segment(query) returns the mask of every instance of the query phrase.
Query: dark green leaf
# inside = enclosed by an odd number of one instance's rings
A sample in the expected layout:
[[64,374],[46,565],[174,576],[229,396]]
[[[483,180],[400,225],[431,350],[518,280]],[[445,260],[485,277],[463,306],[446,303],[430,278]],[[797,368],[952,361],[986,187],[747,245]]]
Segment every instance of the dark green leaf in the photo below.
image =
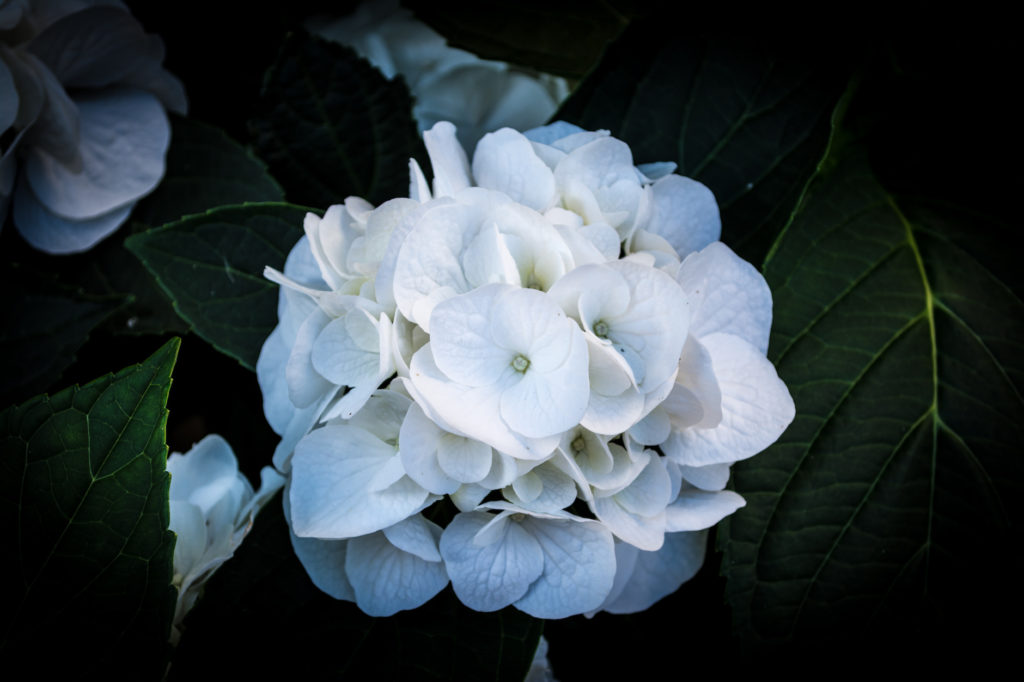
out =
[[1024,436],[1024,304],[1010,285],[1017,267],[1004,254],[1007,236],[975,217],[968,219],[947,207],[937,211],[886,192],[855,149],[817,178],[767,260],[764,272],[774,294],[776,315],[769,354],[792,392],[797,408],[796,421],[773,448],[735,467],[735,487],[749,502],[723,529],[724,567],[737,630],[750,642],[871,639],[908,652],[910,643],[936,648],[937,642],[995,645],[1000,612],[1016,613],[1020,607],[1020,499],[1024,460],[1019,455]]
[[450,45],[470,51],[482,58],[503,61],[570,78],[582,78],[599,59],[604,49],[627,25],[631,11],[630,2],[578,2],[554,4],[536,0],[515,2],[409,2],[417,17],[443,35]]
[[168,529],[169,517],[165,435],[167,397],[179,342],[174,338],[143,363],[51,396],[40,396],[0,413],[0,537],[3,547],[0,648],[7,671],[27,671],[41,679],[90,679],[101,673],[108,679],[160,679],[176,594],[171,586],[174,537]]
[[302,235],[302,223],[308,209],[283,203],[267,203],[223,207],[129,237],[125,244],[147,267],[173,302],[176,310],[203,338],[250,369],[254,369],[263,342],[277,324],[278,286],[262,277],[265,266],[282,269],[287,254]]
[[575,123],[588,130],[604,128],[630,145],[635,162],[676,161],[677,173],[700,180],[714,191],[722,213],[723,240],[749,261],[760,262],[777,231],[784,225],[803,187],[823,153],[829,130],[829,115],[847,79],[826,57],[813,64],[781,54],[775,46],[766,47],[741,39],[709,38],[699,33],[701,26],[690,26],[691,33],[679,32],[678,23],[662,14],[634,22],[608,50],[597,69],[582,83],[554,117]]
[[268,72],[262,98],[262,109],[251,123],[258,150],[285,187],[289,201],[324,208],[355,194],[376,204],[408,193],[408,158],[420,155],[421,144],[411,112],[413,102],[402,79],[387,80],[379,71],[349,49],[302,33],[288,38],[275,65]]
[[48,389],[75,360],[75,353],[88,338],[92,329],[126,303],[127,298],[91,296],[52,279],[16,266],[10,266],[4,295],[0,301],[0,319],[5,320],[0,336],[0,405],[6,405]]
[[208,583],[204,596],[185,622],[185,630],[171,669],[170,680],[268,678],[281,675],[289,679],[478,680],[523,680],[544,623],[511,608],[493,613],[477,613],[462,607],[449,588],[422,607],[386,618],[367,617],[354,604],[334,600],[317,589],[311,582],[292,550],[279,498],[272,501],[256,521],[252,532],[236,553]]
[[190,119],[172,117],[172,143],[167,154],[165,175],[156,191],[140,202],[133,213],[132,219],[154,228],[189,214],[200,213],[218,206],[251,202],[266,202],[283,201],[283,190],[268,173],[264,164],[247,149],[230,138],[221,129]]

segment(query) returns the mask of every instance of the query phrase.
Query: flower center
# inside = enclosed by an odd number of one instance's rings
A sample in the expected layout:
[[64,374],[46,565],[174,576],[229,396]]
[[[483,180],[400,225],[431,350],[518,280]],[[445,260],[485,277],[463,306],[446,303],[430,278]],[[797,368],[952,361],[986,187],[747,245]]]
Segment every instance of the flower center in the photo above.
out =
[[608,334],[610,330],[608,324],[602,320],[600,320],[593,325],[593,330],[595,335],[603,339],[607,338]]
[[517,354],[510,364],[514,370],[520,373],[525,373],[530,365],[530,360],[521,354]]
[[583,452],[585,450],[586,446],[583,436],[579,436],[573,440],[571,444],[572,449],[577,453]]

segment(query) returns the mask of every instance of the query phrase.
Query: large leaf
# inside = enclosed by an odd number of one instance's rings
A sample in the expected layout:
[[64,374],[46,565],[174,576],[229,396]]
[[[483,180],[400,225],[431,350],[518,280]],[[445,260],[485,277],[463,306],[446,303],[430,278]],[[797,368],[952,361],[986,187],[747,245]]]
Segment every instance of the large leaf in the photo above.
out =
[[262,344],[277,323],[277,286],[263,277],[264,267],[271,266],[281,270],[288,253],[302,235],[302,223],[308,209],[283,203],[264,203],[223,207],[130,237],[125,244],[147,267],[173,302],[176,310],[203,338],[250,369],[254,369]]
[[25,398],[48,389],[74,361],[76,352],[94,328],[126,302],[126,297],[94,296],[61,284],[54,279],[14,266],[4,272],[11,278],[4,286],[5,295],[0,300],[0,319],[4,319],[4,327],[0,332],[0,406]]
[[485,680],[523,680],[544,623],[511,608],[494,613],[477,613],[462,607],[449,588],[422,607],[387,618],[372,618],[362,613],[354,604],[334,600],[314,587],[292,550],[278,497],[263,510],[245,543],[211,580],[201,601],[185,621],[185,631],[170,671],[170,680],[237,678],[267,679],[280,675],[290,679]]
[[421,144],[411,112],[412,99],[402,79],[388,80],[378,70],[349,49],[302,33],[288,37],[278,59],[266,77],[261,110],[251,123],[258,149],[285,187],[289,201],[324,208],[355,194],[376,204],[408,193],[408,158],[421,155]]
[[0,413],[0,534],[4,590],[0,591],[0,650],[7,671],[28,670],[42,679],[89,679],[102,672],[104,678],[160,679],[176,594],[171,586],[174,537],[169,528],[165,433],[167,397],[179,342],[174,338],[143,363],[50,396],[40,396]]
[[607,129],[630,145],[636,162],[676,161],[679,174],[696,178],[713,190],[722,212],[723,240],[748,260],[760,263],[778,229],[785,223],[803,187],[822,155],[829,131],[829,115],[847,79],[826,56],[813,63],[780,53],[778,49],[738,38],[708,38],[699,24],[682,26],[662,14],[635,21],[606,52],[603,60],[554,116],[590,129]]
[[749,503],[726,524],[721,540],[726,554],[723,564],[737,629],[749,642],[799,642],[867,637],[907,651],[907,643],[935,645],[937,636],[963,647],[998,634],[997,612],[1016,613],[1020,606],[1020,495],[1024,462],[1019,453],[1024,437],[1024,304],[1010,282],[1020,279],[998,232],[976,217],[967,220],[946,206],[940,212],[887,193],[873,176],[862,154],[853,150],[814,181],[792,222],[765,263],[765,274],[774,294],[776,315],[769,354],[795,397],[797,419],[773,448],[735,467],[735,487]]
[[470,51],[482,58],[503,61],[570,78],[582,78],[598,60],[607,43],[614,39],[627,25],[632,8],[628,2],[606,3],[582,2],[553,4],[542,0],[491,2],[439,2],[435,1],[406,2],[419,18],[443,35],[450,45]]

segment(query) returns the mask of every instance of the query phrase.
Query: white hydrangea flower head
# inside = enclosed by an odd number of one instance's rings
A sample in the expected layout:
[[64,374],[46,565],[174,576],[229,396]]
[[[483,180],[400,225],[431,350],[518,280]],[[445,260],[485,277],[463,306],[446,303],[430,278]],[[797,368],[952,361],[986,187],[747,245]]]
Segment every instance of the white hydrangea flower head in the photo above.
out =
[[195,603],[205,583],[217,568],[231,557],[251,529],[255,516],[270,497],[284,485],[285,479],[270,467],[262,468],[260,489],[255,492],[248,480],[239,470],[237,460],[229,444],[220,435],[212,434],[204,438],[185,454],[173,453],[167,459],[167,469],[171,476],[170,489],[170,528],[177,536],[173,560],[174,572],[173,583],[179,592],[172,629],[172,642],[179,637],[182,620]]
[[507,128],[483,136],[470,160],[450,123],[441,121],[423,134],[435,176],[428,182],[418,165],[410,161],[410,195],[373,207],[356,198],[306,219],[306,231],[279,272],[268,268],[267,277],[281,284],[278,326],[264,344],[257,368],[269,423],[282,436],[274,462],[289,477],[285,500],[294,548],[316,585],[376,616],[418,607],[450,583],[468,607],[488,612],[512,605],[539,618],[643,610],[693,576],[702,565],[708,528],[744,505],[743,498],[726,488],[731,463],[758,453],[777,439],[795,415],[791,397],[766,356],[772,297],[761,275],[717,240],[721,225],[713,194],[697,181],[674,175],[672,163],[635,167],[628,147],[605,131],[589,132],[561,122],[523,133]]
[[165,50],[159,38],[146,33],[121,2],[114,0],[39,0],[33,3],[10,0],[0,4],[0,132],[12,140],[0,153],[0,227],[5,221],[9,202],[13,205],[12,219],[19,232],[33,247],[56,255],[87,250],[117,229],[126,220],[136,202],[155,188],[163,177],[171,130],[165,108],[184,115],[187,105],[182,84],[161,67]]
[[469,52],[448,46],[442,36],[418,20],[395,0],[366,0],[350,15],[339,19],[316,17],[307,21],[307,28],[317,35],[352,48],[390,79],[400,75],[405,80],[415,101],[412,113],[422,133],[440,121],[451,121],[458,127],[460,143],[471,150],[485,133],[505,126],[522,130],[540,125],[549,119],[568,94],[568,84],[564,79],[546,74],[527,73],[502,62],[481,59]]

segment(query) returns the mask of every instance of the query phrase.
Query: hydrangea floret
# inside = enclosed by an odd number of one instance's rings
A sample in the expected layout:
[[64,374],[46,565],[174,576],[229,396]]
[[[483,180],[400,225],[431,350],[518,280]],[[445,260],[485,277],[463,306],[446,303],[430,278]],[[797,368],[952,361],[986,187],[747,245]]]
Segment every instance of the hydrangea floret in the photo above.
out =
[[268,465],[261,470],[261,487],[255,493],[247,478],[239,471],[237,459],[229,444],[220,435],[210,434],[197,443],[186,453],[172,453],[167,460],[167,469],[171,476],[170,489],[170,528],[177,536],[173,558],[173,584],[179,591],[172,628],[172,643],[180,638],[182,621],[197,600],[205,583],[218,567],[230,558],[249,532],[258,511],[284,485],[284,478]]
[[9,203],[16,230],[35,248],[56,255],[88,250],[123,224],[138,200],[153,190],[164,176],[166,152],[170,141],[170,124],[165,110],[186,114],[187,104],[183,85],[162,67],[165,49],[159,37],[147,33],[120,0],[0,0],[0,228],[5,222]]
[[719,210],[710,190],[664,163],[635,166],[629,146],[604,131],[588,131],[560,122],[523,133],[507,128],[486,134],[469,160],[451,123],[439,122],[423,135],[434,173],[432,181],[410,160],[410,194],[375,207],[356,197],[305,220],[305,235],[290,252],[282,273],[268,267],[266,277],[280,284],[279,323],[263,347],[257,367],[267,419],[281,437],[273,463],[288,476],[285,504],[295,550],[315,584],[336,598],[351,600],[370,615],[383,616],[422,605],[450,582],[457,597],[470,608],[488,612],[511,605],[539,618],[559,618],[602,610],[623,614],[645,609],[692,577],[703,563],[707,529],[745,504],[740,496],[726,488],[731,463],[755,455],[777,439],[795,416],[792,398],[766,357],[772,297],[761,274],[720,242]]

